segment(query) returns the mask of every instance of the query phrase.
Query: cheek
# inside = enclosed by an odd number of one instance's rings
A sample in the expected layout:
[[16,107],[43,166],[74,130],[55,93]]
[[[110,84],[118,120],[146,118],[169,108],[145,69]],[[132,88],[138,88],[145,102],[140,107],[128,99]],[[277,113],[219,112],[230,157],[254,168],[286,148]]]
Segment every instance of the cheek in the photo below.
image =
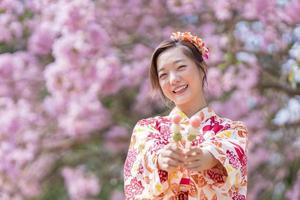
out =
[[199,77],[192,80],[191,79],[193,86],[193,88],[197,91],[202,90],[202,80],[200,76]]
[[168,81],[163,80],[159,82],[162,92],[166,95],[169,93],[170,93],[170,90],[169,92],[170,88],[167,82]]

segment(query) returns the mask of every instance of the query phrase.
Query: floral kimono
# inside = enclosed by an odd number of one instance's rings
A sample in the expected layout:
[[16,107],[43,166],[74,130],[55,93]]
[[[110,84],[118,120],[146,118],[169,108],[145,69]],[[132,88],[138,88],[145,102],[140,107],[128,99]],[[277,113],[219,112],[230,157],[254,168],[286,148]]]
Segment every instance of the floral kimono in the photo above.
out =
[[247,189],[247,130],[245,126],[242,122],[234,121],[220,117],[207,106],[195,114],[199,116],[201,120],[198,136],[193,140],[191,145],[206,149],[220,162],[211,169],[197,172],[188,172],[183,168],[171,171],[165,171],[158,168],[157,157],[159,150],[172,141],[170,129],[171,123],[170,118],[175,114],[180,115],[182,119],[180,123],[181,129],[184,130],[188,128],[189,118],[181,111],[175,107],[168,116],[148,118],[140,120],[134,128],[127,156],[124,167],[124,186],[125,196],[127,200],[147,200],[151,199],[164,200],[186,200],[245,200]]

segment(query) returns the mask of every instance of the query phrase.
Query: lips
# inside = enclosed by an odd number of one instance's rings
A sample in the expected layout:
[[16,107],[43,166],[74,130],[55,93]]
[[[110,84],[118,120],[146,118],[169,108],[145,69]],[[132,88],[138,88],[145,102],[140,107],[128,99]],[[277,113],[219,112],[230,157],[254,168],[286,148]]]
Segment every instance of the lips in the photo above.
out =
[[176,87],[173,91],[173,93],[177,94],[180,93],[184,92],[188,87],[188,85],[183,85]]

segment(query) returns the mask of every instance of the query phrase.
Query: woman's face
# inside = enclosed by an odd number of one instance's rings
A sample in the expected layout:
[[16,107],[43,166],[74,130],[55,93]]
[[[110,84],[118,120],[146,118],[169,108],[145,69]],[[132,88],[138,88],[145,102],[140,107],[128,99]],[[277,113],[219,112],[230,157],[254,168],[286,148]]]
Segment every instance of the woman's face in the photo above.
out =
[[167,50],[163,52],[158,56],[157,63],[157,67],[159,83],[163,93],[168,99],[174,102],[177,107],[193,105],[197,101],[201,99],[203,94],[202,89],[202,84],[203,74],[197,66],[194,61],[185,55],[182,50],[183,47],[176,47]]

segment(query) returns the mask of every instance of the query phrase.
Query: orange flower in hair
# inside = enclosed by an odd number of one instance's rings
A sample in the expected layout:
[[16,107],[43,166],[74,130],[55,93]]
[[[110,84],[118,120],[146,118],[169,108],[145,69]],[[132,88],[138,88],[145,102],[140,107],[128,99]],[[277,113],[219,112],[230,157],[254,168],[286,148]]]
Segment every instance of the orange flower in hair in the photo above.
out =
[[173,40],[177,40],[182,41],[189,42],[196,46],[197,48],[201,53],[204,58],[208,59],[209,53],[209,51],[202,39],[196,36],[194,36],[189,32],[175,32],[169,37]]

